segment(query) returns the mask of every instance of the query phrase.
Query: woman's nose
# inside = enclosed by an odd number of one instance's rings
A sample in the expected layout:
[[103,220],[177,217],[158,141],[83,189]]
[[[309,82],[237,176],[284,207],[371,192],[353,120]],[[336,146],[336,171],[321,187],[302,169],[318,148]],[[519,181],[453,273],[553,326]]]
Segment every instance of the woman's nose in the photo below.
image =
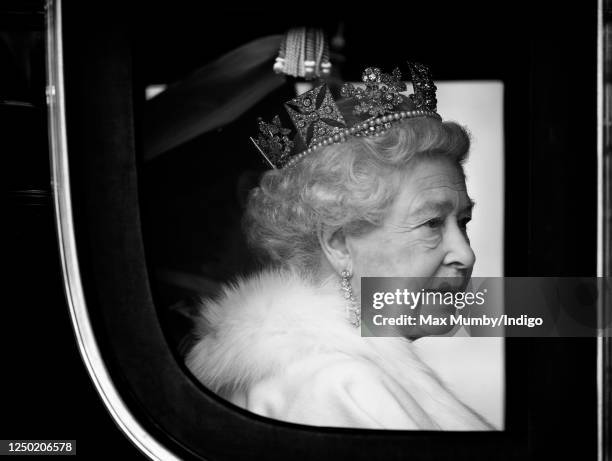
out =
[[471,246],[465,230],[462,230],[456,223],[446,230],[445,237],[446,254],[444,261],[445,264],[458,266],[458,268],[469,269],[474,266],[476,258]]

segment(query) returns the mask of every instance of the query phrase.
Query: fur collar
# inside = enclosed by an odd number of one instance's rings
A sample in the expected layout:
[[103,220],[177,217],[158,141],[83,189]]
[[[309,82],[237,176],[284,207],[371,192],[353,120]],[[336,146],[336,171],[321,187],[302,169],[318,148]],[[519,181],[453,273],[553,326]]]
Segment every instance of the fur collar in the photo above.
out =
[[252,384],[281,372],[291,364],[323,354],[338,352],[368,361],[395,378],[405,391],[409,392],[427,414],[431,415],[439,427],[448,429],[487,428],[487,424],[452,395],[432,371],[418,358],[411,342],[403,338],[362,338],[359,329],[353,327],[348,320],[345,310],[346,305],[338,284],[332,280],[323,284],[315,284],[292,272],[266,271],[247,278],[239,279],[235,284],[226,286],[219,298],[202,302],[195,332],[198,341],[186,357],[186,365],[204,385],[220,395],[231,399],[233,392],[247,391]]
[[358,329],[353,327],[348,321],[345,310],[346,303],[339,289],[333,282],[317,285],[292,272],[280,271],[265,271],[248,278],[240,279],[234,284],[225,287],[221,295],[216,300],[207,300],[202,303],[195,331],[197,342],[186,358],[187,365],[197,378],[209,388],[222,394],[248,388],[250,384],[274,374],[296,360],[309,356],[337,351],[373,360],[377,363],[390,361],[399,354],[404,365],[409,361],[422,371],[430,371],[416,357],[408,340],[401,338],[362,338]]

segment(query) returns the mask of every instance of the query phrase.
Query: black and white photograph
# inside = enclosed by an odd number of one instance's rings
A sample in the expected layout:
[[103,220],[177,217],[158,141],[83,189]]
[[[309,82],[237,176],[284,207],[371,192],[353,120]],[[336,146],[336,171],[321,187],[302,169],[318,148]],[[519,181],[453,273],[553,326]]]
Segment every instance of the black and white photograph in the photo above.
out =
[[84,459],[255,460],[612,460],[612,3],[608,0],[563,4],[557,2],[358,4],[207,5],[201,2],[72,2],[65,0],[29,0],[0,2],[0,132],[5,154],[8,299],[3,303],[0,456],[76,456]]

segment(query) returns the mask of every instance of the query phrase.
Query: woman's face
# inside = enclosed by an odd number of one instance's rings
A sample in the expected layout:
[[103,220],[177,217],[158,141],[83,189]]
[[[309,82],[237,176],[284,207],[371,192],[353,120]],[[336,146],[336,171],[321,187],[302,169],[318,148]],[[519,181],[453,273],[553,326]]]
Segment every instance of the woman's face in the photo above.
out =
[[[355,281],[362,277],[419,277],[427,279],[442,277],[453,277],[455,287],[464,286],[470,278],[475,259],[468,237],[467,224],[470,220],[473,204],[467,193],[464,177],[460,168],[448,158],[418,159],[405,175],[398,194],[382,226],[360,236],[347,236],[346,242],[351,256]],[[355,289],[359,291],[359,284],[355,282]]]

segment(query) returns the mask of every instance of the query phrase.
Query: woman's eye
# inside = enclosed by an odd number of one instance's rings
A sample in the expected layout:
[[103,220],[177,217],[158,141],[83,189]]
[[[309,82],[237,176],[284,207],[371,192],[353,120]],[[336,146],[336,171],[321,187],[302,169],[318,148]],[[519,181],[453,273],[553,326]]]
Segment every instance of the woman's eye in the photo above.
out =
[[426,226],[433,229],[436,229],[442,226],[443,222],[443,219],[439,218],[434,218],[430,220],[428,220],[425,224]]

